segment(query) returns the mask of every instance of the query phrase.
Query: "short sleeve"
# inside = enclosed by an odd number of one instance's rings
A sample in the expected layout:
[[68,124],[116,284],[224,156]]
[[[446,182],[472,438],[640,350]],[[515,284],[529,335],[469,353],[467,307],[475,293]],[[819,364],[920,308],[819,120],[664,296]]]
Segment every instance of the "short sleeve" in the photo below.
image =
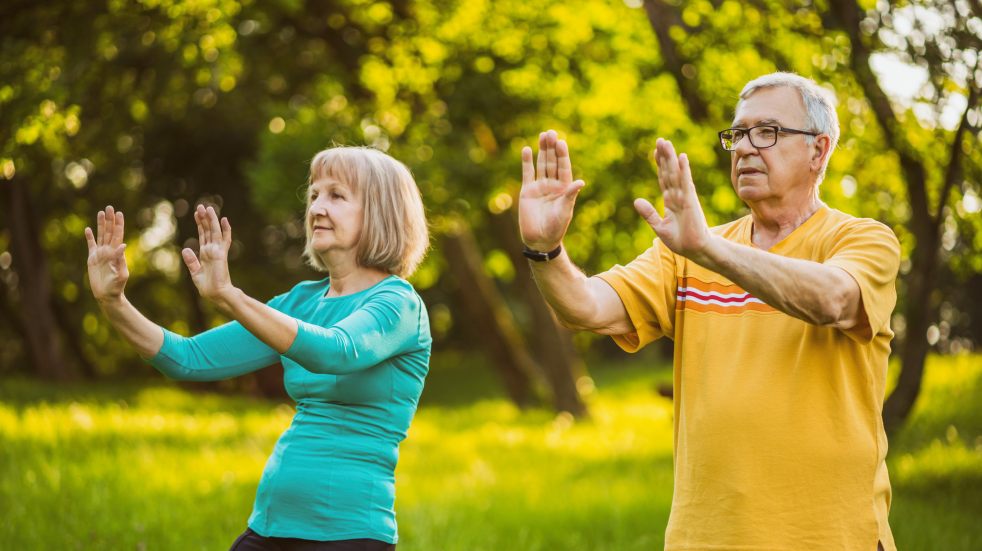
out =
[[613,336],[614,341],[627,352],[636,352],[651,342],[663,336],[674,339],[674,319],[677,291],[677,263],[676,256],[660,239],[656,239],[652,247],[642,253],[635,259],[625,266],[618,265],[596,276],[610,284],[620,298],[628,314],[633,330],[627,334]]
[[858,284],[861,292],[862,304],[868,325],[860,325],[844,332],[858,342],[868,343],[877,335],[889,331],[890,318],[897,301],[896,282],[900,261],[900,247],[897,237],[886,225],[869,219],[861,219],[840,233],[824,264],[843,268]]

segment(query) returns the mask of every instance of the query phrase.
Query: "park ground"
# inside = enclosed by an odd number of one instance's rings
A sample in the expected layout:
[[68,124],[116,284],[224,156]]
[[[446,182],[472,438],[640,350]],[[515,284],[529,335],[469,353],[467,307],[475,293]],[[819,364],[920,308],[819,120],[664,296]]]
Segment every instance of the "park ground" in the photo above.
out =
[[[520,412],[505,399],[488,369],[476,358],[446,353],[435,358],[419,412],[402,450],[397,475],[397,512],[400,525],[400,551],[466,550],[621,551],[661,549],[672,493],[672,406],[655,389],[672,378],[669,366],[642,359],[591,366],[596,389],[588,396],[592,417],[579,423],[542,409]],[[8,549],[224,550],[245,526],[264,461],[294,412],[290,404],[188,391],[160,378],[149,382],[55,385],[19,379],[0,380],[0,542]],[[982,548],[982,354],[929,358],[924,390],[907,425],[891,440],[888,461],[894,492],[890,522],[901,551],[974,551]]]

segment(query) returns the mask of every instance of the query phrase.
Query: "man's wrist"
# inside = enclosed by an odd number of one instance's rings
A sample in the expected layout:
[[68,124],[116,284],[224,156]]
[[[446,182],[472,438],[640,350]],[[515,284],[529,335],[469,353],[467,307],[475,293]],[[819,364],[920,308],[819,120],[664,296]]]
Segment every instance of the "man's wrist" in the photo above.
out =
[[521,254],[532,261],[541,262],[546,262],[554,259],[559,256],[562,250],[562,244],[560,243],[551,248],[538,249],[525,245]]
[[555,242],[527,242],[523,241],[523,246],[527,249],[540,252],[548,252],[562,246],[562,240]]
[[705,268],[713,270],[718,266],[718,259],[722,256],[721,251],[721,246],[725,246],[725,240],[714,234],[710,234],[702,248],[696,254],[692,255],[692,260]]

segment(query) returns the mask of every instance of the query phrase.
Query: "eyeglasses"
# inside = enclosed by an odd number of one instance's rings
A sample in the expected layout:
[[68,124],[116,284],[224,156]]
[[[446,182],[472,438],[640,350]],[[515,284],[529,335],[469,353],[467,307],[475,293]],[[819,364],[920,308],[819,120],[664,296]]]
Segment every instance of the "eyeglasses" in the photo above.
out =
[[762,149],[771,147],[776,144],[779,133],[801,134],[811,136],[818,136],[820,133],[802,130],[786,128],[774,125],[761,125],[748,128],[730,128],[720,131],[718,134],[723,149],[727,151],[733,151],[737,145],[745,136],[749,137],[750,144],[757,149]]

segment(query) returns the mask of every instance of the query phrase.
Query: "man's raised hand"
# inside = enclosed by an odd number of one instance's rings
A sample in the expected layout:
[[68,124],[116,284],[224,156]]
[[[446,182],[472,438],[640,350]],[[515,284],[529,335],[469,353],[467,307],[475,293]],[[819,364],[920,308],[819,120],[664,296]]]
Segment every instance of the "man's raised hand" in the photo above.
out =
[[661,216],[647,199],[636,199],[634,204],[636,209],[652,228],[660,239],[674,252],[693,259],[701,254],[711,239],[711,234],[694,185],[687,155],[676,156],[675,150],[670,141],[658,138],[654,155],[658,168],[658,180],[665,206],[665,215]]
[[555,131],[551,130],[540,134],[538,160],[533,164],[532,150],[529,146],[522,149],[523,180],[519,200],[519,224],[523,242],[531,249],[546,252],[553,250],[560,245],[571,220],[576,197],[585,184],[582,180],[573,180],[568,145],[564,140],[559,140]]

